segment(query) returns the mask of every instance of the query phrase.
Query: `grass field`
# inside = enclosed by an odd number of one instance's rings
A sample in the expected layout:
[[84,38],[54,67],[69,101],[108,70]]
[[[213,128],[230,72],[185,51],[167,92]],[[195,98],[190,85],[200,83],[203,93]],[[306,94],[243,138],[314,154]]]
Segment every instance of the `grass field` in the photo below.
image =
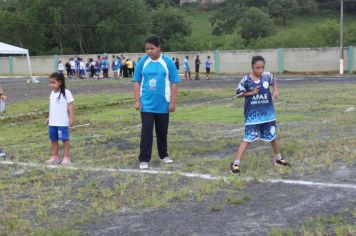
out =
[[[6,116],[0,118],[0,145],[9,155],[9,161],[35,164],[31,167],[16,164],[10,165],[0,164],[0,235],[113,235],[118,234],[147,235],[134,226],[122,231],[99,231],[106,226],[110,226],[114,217],[119,227],[125,227],[121,217],[158,212],[162,214],[172,214],[183,206],[199,206],[211,217],[221,216],[229,219],[227,212],[239,216],[238,207],[247,207],[249,202],[260,201],[256,186],[263,186],[259,191],[264,192],[269,187],[261,183],[272,179],[321,180],[332,181],[327,174],[332,170],[341,167],[353,174],[355,170],[356,138],[355,113],[345,111],[354,106],[356,83],[308,83],[291,84],[281,81],[280,98],[275,105],[277,113],[279,136],[283,155],[293,164],[291,169],[276,168],[273,164],[273,155],[269,145],[261,142],[251,145],[242,162],[242,172],[240,176],[231,176],[228,171],[229,165],[243,136],[243,99],[232,99],[234,92],[233,86],[238,80],[227,80],[227,82],[192,86],[184,82],[179,94],[178,109],[171,117],[169,136],[169,152],[176,162],[172,165],[163,165],[158,160],[155,146],[150,170],[167,171],[173,174],[158,173],[154,175],[137,172],[115,171],[138,169],[137,159],[140,129],[139,113],[132,109],[133,102],[132,93],[123,87],[128,81],[70,81],[69,88],[79,89],[98,83],[111,89],[93,91],[89,94],[83,91],[75,95],[76,125],[83,125],[71,130],[71,150],[74,169],[62,168],[49,169],[42,164],[50,157],[50,147],[44,122],[48,110],[47,85],[31,88],[38,93],[37,97],[9,104]],[[296,220],[285,214],[286,222],[281,225],[264,227],[261,232],[272,235],[356,235],[356,208],[331,197],[338,191],[326,194],[339,205],[330,212],[322,210],[328,205],[316,204],[316,212],[306,214],[307,208],[299,213],[305,216]],[[189,178],[179,173],[203,173],[215,177],[223,176],[227,179],[209,180],[198,178]],[[149,236],[161,231],[163,235],[170,234],[161,225],[146,232]],[[356,201],[356,190],[351,190],[343,196],[352,196],[350,201]],[[286,194],[297,195],[303,191],[291,187]],[[337,181],[355,183],[348,174]],[[196,229],[197,235],[214,235],[214,233],[205,234]],[[308,189],[314,193],[319,194],[317,189]],[[274,194],[280,194],[281,189]]]

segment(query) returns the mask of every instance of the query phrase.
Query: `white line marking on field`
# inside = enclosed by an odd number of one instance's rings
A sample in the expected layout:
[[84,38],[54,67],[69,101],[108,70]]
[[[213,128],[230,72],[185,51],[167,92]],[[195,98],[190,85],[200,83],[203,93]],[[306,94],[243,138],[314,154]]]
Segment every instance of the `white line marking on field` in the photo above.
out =
[[[205,174],[188,172],[167,171],[155,170],[146,170],[115,168],[104,168],[82,167],[69,166],[53,165],[49,165],[34,163],[30,163],[7,161],[0,161],[0,164],[5,165],[17,165],[21,166],[37,168],[60,169],[64,169],[84,171],[101,172],[113,172],[145,174],[158,175],[158,174],[171,175],[178,175],[190,178],[198,178],[208,180],[222,180],[228,183],[228,178],[224,176],[213,176],[209,174]],[[280,183],[292,185],[311,186],[329,188],[340,188],[356,190],[356,185],[352,184],[345,184],[325,183],[319,182],[298,180],[278,179],[268,179],[266,180],[260,180],[260,182],[269,183]],[[247,177],[242,179],[249,182],[254,179]]]
[[88,124],[84,124],[78,125],[71,127],[70,128],[72,129],[82,127],[90,126],[91,125],[89,122]]
[[345,112],[351,112],[355,110],[355,108],[353,107],[351,107],[347,109],[346,108]]
[[356,185],[350,184],[343,184],[325,183],[315,182],[311,181],[293,180],[275,179],[271,179],[267,181],[271,183],[281,183],[294,185],[313,186],[323,187],[336,188],[340,188],[355,189],[356,191]]
[[110,168],[103,168],[81,167],[69,166],[53,165],[49,165],[34,163],[15,162],[11,161],[0,161],[0,164],[7,165],[18,165],[27,167],[42,168],[57,169],[64,168],[62,169],[79,170],[98,172],[111,172],[134,173],[143,173],[156,175],[160,174],[171,175],[177,174],[183,176],[193,178],[198,178],[210,180],[225,180],[226,182],[227,178],[225,177],[215,177],[208,174],[191,173],[177,172],[170,171],[148,170],[129,169],[125,169],[119,168],[120,169]]

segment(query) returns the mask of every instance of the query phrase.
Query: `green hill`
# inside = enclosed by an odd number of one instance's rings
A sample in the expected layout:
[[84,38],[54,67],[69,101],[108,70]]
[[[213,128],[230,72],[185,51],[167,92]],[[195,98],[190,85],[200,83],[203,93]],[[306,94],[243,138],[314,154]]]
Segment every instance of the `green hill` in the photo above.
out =
[[[203,8],[199,5],[193,5],[176,6],[176,10],[182,13],[190,23],[193,30],[189,38],[194,50],[212,50],[217,48],[224,49],[237,49],[260,48],[295,47],[335,47],[339,45],[339,11],[332,11],[303,15],[297,15],[288,21],[287,25],[283,26],[280,22],[275,21],[276,28],[276,32],[272,35],[264,38],[260,38],[248,44],[242,40],[238,34],[225,34],[217,36],[212,34],[213,28],[209,20],[217,11],[219,6],[212,8]],[[356,45],[356,15],[345,13],[345,45]]]

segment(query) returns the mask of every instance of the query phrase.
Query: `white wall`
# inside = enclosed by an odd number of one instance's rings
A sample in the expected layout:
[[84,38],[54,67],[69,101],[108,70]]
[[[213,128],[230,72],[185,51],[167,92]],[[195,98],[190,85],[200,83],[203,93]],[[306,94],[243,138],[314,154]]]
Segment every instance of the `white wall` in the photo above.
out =
[[[202,63],[200,71],[204,71],[204,63],[207,56],[211,56],[211,59],[217,63],[212,65],[212,72],[215,72],[215,67],[218,63],[220,69],[220,73],[233,74],[240,74],[249,72],[251,67],[251,59],[253,55],[260,55],[266,58],[266,70],[274,72],[278,71],[279,58],[278,55],[278,49],[265,49],[261,50],[223,50],[219,51],[219,61],[215,56],[215,51],[201,51],[179,52],[168,52],[167,54],[172,57],[179,58],[181,64],[187,54],[190,59],[191,70],[194,71],[194,62],[196,55],[199,55]],[[283,65],[284,71],[293,72],[334,72],[339,70],[339,60],[340,54],[338,48],[292,48],[288,49],[283,49]],[[51,73],[55,70],[54,65],[54,56],[31,56],[31,62],[34,75],[47,75]],[[13,56],[14,75],[28,75],[28,70],[26,57],[19,57]],[[64,63],[71,57],[82,57],[85,61],[90,57],[94,59],[97,57],[96,53],[91,55],[65,55],[57,57]],[[0,75],[7,75],[9,71],[8,68],[8,58],[0,57]],[[145,53],[126,53],[123,55],[133,60],[136,60]],[[348,73],[348,48],[346,48],[344,53],[345,57],[345,73]],[[356,71],[356,47],[353,47],[353,70]],[[121,53],[108,54],[110,62],[113,55],[121,55]],[[181,65],[180,72],[183,69]]]

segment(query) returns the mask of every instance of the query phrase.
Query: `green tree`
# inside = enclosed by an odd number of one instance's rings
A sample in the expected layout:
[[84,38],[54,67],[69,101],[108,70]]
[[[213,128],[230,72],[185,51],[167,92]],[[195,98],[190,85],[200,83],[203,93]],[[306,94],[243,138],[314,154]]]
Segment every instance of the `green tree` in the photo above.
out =
[[31,49],[31,54],[76,53],[95,53],[125,51],[134,51],[141,50],[144,37],[147,35],[151,28],[149,19],[150,13],[147,7],[145,0],[107,0],[103,1],[97,0],[24,0],[19,1],[15,0],[10,0],[6,1],[0,1],[0,19],[2,23],[0,26],[0,40]]
[[356,25],[352,25],[354,26],[349,26],[351,27],[346,30],[345,40],[345,44],[348,45],[352,45],[356,46]]
[[149,7],[151,7],[155,9],[159,8],[160,6],[169,7],[167,6],[172,6],[175,2],[172,0],[146,0],[146,4],[147,3]]
[[282,19],[283,25],[286,25],[287,21],[287,19],[291,18],[293,15],[299,11],[299,8],[297,0],[270,0],[267,5],[268,7],[269,14],[273,17]]
[[213,26],[213,30],[212,33],[216,35],[220,35],[225,33],[230,34],[236,31],[236,28],[238,23],[242,17],[243,12],[247,10],[249,6],[247,6],[250,1],[248,0],[227,0],[218,10],[216,14],[211,18],[210,19],[211,25]]
[[34,13],[31,11],[33,3],[29,0],[18,1],[14,0],[10,0],[6,1],[0,1],[0,41],[31,49],[31,54],[41,54],[45,52],[45,45],[42,43],[46,40],[45,31],[45,27],[38,22]]
[[275,31],[275,27],[273,22],[268,14],[257,8],[253,7],[252,7],[247,10],[244,13],[241,19],[239,24],[240,28],[240,32],[243,39],[247,40],[247,42],[249,42],[253,40],[261,37],[265,37],[274,33]]
[[327,47],[338,46],[340,41],[339,36],[339,22],[336,20],[328,20],[318,25],[314,30],[312,34],[312,38],[315,43],[316,43],[318,47]]
[[164,43],[162,48],[167,51],[170,50],[189,50],[191,42],[189,42],[188,37],[192,34],[192,29],[188,21],[184,17],[183,15],[171,8],[161,7],[155,11],[152,15],[152,22],[153,24],[152,33],[157,35],[161,37]]
[[99,7],[99,11],[97,14],[102,17],[98,20],[95,35],[97,42],[93,42],[96,46],[97,50],[101,51],[110,52],[124,51],[128,52],[133,51],[141,51],[143,47],[143,43],[144,39],[150,31],[152,27],[150,19],[150,13],[144,0],[107,0]]
[[297,2],[299,9],[300,13],[304,13],[302,14],[309,13],[314,13],[318,11],[318,4],[314,1],[316,0],[298,0]]

